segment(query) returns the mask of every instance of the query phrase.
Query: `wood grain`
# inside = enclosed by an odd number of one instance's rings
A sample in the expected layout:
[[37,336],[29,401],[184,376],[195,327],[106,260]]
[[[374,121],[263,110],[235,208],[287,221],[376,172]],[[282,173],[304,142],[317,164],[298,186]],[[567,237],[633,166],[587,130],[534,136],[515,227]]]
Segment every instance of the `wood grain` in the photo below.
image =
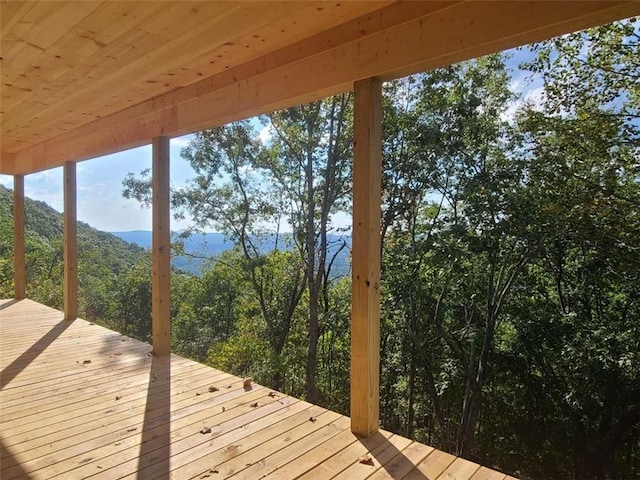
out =
[[64,205],[63,218],[63,258],[64,282],[63,289],[64,315],[66,320],[72,320],[78,317],[78,261],[77,220],[77,187],[76,164],[72,162],[65,162],[63,171],[64,183],[63,201]]
[[174,136],[309,101],[353,88],[354,82],[374,76],[389,79],[442,66],[584,28],[640,14],[639,1],[519,2],[515,1],[409,2],[370,1],[348,2],[103,2],[90,0],[85,2],[1,2],[0,6],[3,25],[0,56],[2,60],[1,104],[2,154],[0,173],[25,174],[149,143],[154,136]]
[[[65,321],[62,313],[27,299],[16,302],[0,299],[0,375],[2,379],[0,423],[0,477],[4,479],[157,478],[217,478],[242,479],[271,478],[414,479],[503,480],[505,475],[383,430],[367,439],[352,434],[347,417],[255,384],[245,390],[242,379],[173,354],[161,357],[149,356],[151,346],[80,319]],[[371,464],[360,463],[359,458],[371,456]],[[209,386],[219,389],[209,393]]]
[[13,232],[14,248],[13,255],[14,277],[14,297],[19,300],[25,298],[26,294],[26,275],[25,252],[25,211],[24,188],[24,176],[20,175],[14,176],[13,208]]

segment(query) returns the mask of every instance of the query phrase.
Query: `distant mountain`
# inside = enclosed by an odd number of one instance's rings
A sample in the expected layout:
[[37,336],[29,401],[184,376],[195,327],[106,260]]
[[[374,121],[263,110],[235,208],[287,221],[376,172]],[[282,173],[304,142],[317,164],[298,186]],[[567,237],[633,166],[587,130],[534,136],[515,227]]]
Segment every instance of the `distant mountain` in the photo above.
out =
[[[206,234],[196,234],[184,240],[184,246],[185,252],[195,255],[199,255],[205,257],[211,257],[219,254],[234,247],[234,243],[225,239],[223,234],[217,233],[208,233]],[[109,232],[124,240],[135,244],[145,249],[150,249],[152,245],[152,232],[148,231],[136,230],[137,231],[114,232]],[[201,275],[202,271],[202,266],[206,259],[204,258],[195,258],[188,256],[179,256],[172,259],[172,265],[181,270],[197,275]]]
[[[229,240],[221,233],[205,233],[203,234],[195,234],[184,240],[184,248],[186,253],[207,258],[195,258],[188,256],[175,257],[172,261],[173,266],[196,275],[201,275],[203,265],[207,259],[218,255],[225,251],[233,248],[235,244]],[[332,276],[339,276],[348,275],[350,267],[351,236],[329,235],[329,252],[330,256],[339,251],[332,267]],[[152,232],[138,230],[123,232],[109,232],[128,242],[134,243],[146,249],[151,248],[152,240]],[[291,248],[291,243],[286,234],[282,234],[276,238],[281,248]],[[276,240],[275,235],[263,240],[262,248],[266,251],[274,248]],[[345,248],[339,249],[343,244],[347,244]]]
[[152,232],[148,231],[138,230],[133,231],[115,232],[108,232],[122,239],[127,242],[135,244],[145,249],[150,248],[152,243]]
[[[25,233],[27,238],[44,242],[61,241],[63,233],[63,215],[44,202],[35,200],[25,197]],[[109,233],[98,230],[83,222],[78,221],[78,239],[79,249],[86,248],[104,249],[108,248],[120,253],[120,256],[126,256],[126,262],[135,261],[143,252],[138,242],[130,242],[119,236],[115,236]],[[12,219],[13,191],[0,184],[0,220],[12,229]]]
[[[232,249],[235,243],[226,240],[223,234],[219,233],[194,234],[184,241],[185,251],[193,253],[198,252],[206,252],[210,254],[218,254],[226,250]],[[151,248],[152,242],[152,231],[134,230],[136,231],[114,232],[110,233],[128,242],[134,243],[146,249]]]

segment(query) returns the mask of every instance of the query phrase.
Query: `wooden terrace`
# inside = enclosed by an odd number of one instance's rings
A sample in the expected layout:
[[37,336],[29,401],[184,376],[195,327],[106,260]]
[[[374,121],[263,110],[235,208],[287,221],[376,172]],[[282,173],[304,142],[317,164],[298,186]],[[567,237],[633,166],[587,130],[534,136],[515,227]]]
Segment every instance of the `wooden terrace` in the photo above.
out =
[[[35,1],[1,1],[0,174],[14,176],[13,299],[0,305],[2,377],[2,478],[82,478],[87,477],[194,478],[300,478],[505,478],[494,472],[379,429],[380,235],[382,151],[382,82],[639,14],[639,0],[557,1],[234,1]],[[256,385],[246,392],[237,378],[171,354],[170,265],[170,138],[307,102],[345,91],[354,91],[350,419]],[[148,346],[78,319],[77,198],[76,163],[145,144],[152,144],[152,357]],[[64,314],[24,299],[29,296],[26,271],[24,191],[26,175],[62,166],[64,185]],[[359,464],[357,458],[368,453],[374,465]]]
[[383,430],[365,439],[352,434],[348,417],[257,385],[245,388],[242,379],[176,355],[159,357],[150,355],[151,346],[80,319],[65,321],[61,312],[29,300],[1,300],[0,307],[2,431],[0,437],[2,460],[0,477],[5,480],[23,478],[39,479],[122,478],[159,479],[163,478],[258,479],[408,479],[505,480],[511,477]]

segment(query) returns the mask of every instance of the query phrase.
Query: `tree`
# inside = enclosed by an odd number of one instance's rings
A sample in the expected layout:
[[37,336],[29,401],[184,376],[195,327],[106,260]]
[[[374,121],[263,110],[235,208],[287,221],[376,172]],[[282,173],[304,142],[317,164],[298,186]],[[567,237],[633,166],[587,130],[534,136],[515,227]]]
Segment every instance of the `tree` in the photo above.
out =
[[172,319],[172,347],[177,352],[201,362],[207,362],[210,347],[215,342],[225,342],[235,333],[237,320],[240,316],[247,292],[250,288],[243,267],[244,263],[240,253],[234,250],[221,253],[203,273],[201,277],[186,275],[174,275],[172,279],[172,309],[176,309]]
[[[522,165],[505,154],[504,146],[508,140],[507,125],[499,119],[511,98],[502,58],[496,55],[427,73],[418,78],[396,82],[386,92],[395,96],[386,112],[383,233],[387,236],[384,270],[387,307],[393,327],[406,333],[403,358],[408,358],[406,434],[411,436],[414,427],[419,369],[424,374],[423,380],[438,427],[440,441],[448,449],[467,456],[476,450],[474,439],[494,347],[495,334],[506,297],[529,259],[529,251],[514,234],[520,226],[509,207],[515,199],[514,186],[522,182]],[[449,418],[453,413],[443,400],[449,393],[452,389],[462,401],[459,407],[460,420],[453,425]],[[425,351],[429,337],[423,332],[429,332],[448,353],[444,356]],[[444,365],[453,361],[456,373],[445,389],[436,375],[444,375]]]
[[514,304],[515,332],[509,366],[514,383],[534,394],[521,395],[527,405],[529,430],[522,434],[529,452],[539,451],[541,438],[550,458],[545,462],[532,461],[533,455],[523,462],[532,476],[562,476],[582,478],[625,478],[637,475],[640,438],[640,379],[637,368],[640,337],[637,322],[639,308],[640,252],[638,248],[640,192],[638,102],[640,72],[638,22],[631,20],[570,35],[534,46],[539,56],[526,66],[544,78],[545,100],[538,108],[525,108],[518,117],[518,125],[524,136],[523,153],[528,162],[527,199],[520,213],[528,225],[521,234],[537,253]]
[[124,334],[145,342],[150,343],[152,336],[152,283],[151,252],[147,251],[131,269],[118,279],[116,286],[117,307],[116,311],[117,319],[120,323],[118,330]]
[[[331,267],[340,249],[330,255],[331,214],[348,209],[350,192],[351,138],[352,99],[350,94],[344,94],[270,114],[269,119],[275,135],[264,165],[282,200],[282,206],[287,213],[287,219],[293,230],[293,238],[305,268],[305,279],[309,295],[308,306],[308,345],[306,375],[306,396],[309,401],[317,403],[319,398],[317,382],[318,343],[323,323],[330,316],[328,294],[331,278]],[[341,248],[347,247],[343,239]]]
[[[306,362],[306,397],[315,403],[319,399],[317,382],[318,344],[325,320],[331,319],[329,292],[332,280],[332,267],[337,255],[348,245],[344,239],[331,240],[332,217],[336,212],[349,210],[352,100],[349,93],[271,114],[267,120],[275,134],[267,148],[262,146],[249,122],[237,122],[224,127],[197,133],[190,145],[181,152],[196,172],[196,176],[186,187],[173,192],[172,202],[179,215],[189,214],[194,220],[194,230],[212,226],[228,235],[237,245],[242,254],[267,327],[271,345],[277,359],[283,350],[297,308],[304,292],[308,291],[308,336]],[[149,203],[150,183],[147,172],[138,180],[131,175],[125,180],[124,195]],[[284,222],[293,230],[288,245],[279,230]],[[279,388],[283,371],[273,378],[273,387]],[[296,250],[296,256],[277,251],[283,247]],[[280,283],[273,280],[285,275]],[[340,242],[338,248],[331,243],[335,241]]]
[[[270,225],[279,223],[280,212],[275,208],[277,198],[270,189],[260,166],[265,152],[251,124],[247,120],[197,133],[189,145],[182,150],[181,155],[190,163],[196,175],[187,185],[172,192],[172,204],[179,218],[189,213],[194,222],[193,227],[180,235],[184,236],[211,226],[224,233],[236,244],[243,258],[241,269],[246,273],[259,302],[260,310],[269,332],[269,339],[276,358],[280,355],[288,334],[295,311],[305,288],[305,279],[300,265],[294,265],[288,270],[289,280],[277,288],[271,280],[273,271],[269,261],[269,241],[273,246],[273,251],[278,249],[279,232],[270,230]],[[149,171],[144,171],[138,179],[131,173],[124,181],[124,195],[148,204],[150,197],[150,186]],[[274,368],[273,387],[277,389],[281,387],[282,372]]]

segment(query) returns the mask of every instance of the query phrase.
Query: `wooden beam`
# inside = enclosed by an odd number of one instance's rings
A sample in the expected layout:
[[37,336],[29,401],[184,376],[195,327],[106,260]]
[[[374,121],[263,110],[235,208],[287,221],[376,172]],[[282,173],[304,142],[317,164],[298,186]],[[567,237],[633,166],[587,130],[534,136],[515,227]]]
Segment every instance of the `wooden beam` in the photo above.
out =
[[152,142],[152,214],[153,218],[152,251],[152,329],[153,354],[161,356],[170,354],[171,313],[170,308],[170,178],[169,168],[170,162],[169,137],[155,137]]
[[378,79],[367,79],[355,83],[354,106],[353,226],[352,271],[351,375],[351,396],[350,403],[351,428],[353,433],[367,437],[377,432],[379,419],[380,303],[381,239],[380,227],[381,219],[382,123],[382,82]]
[[24,176],[20,175],[14,176],[13,209],[14,243],[14,296],[17,300],[26,298],[26,281],[25,246],[25,210],[24,187]]
[[0,152],[0,174],[10,175],[14,175],[15,171],[15,154],[7,152]]
[[535,2],[472,2],[397,2],[379,11],[351,21],[193,84],[177,89],[114,114],[107,116],[15,153],[15,174],[27,173],[57,166],[69,160],[77,161],[147,143],[155,136],[175,136],[308,101],[350,89],[354,81],[375,76],[386,80],[438,67],[640,13],[640,1]]
[[77,211],[76,164],[72,162],[66,162],[64,165],[64,188],[63,237],[64,281],[64,318],[67,320],[73,320],[77,318],[78,314],[78,275],[77,268],[78,264],[77,245]]

